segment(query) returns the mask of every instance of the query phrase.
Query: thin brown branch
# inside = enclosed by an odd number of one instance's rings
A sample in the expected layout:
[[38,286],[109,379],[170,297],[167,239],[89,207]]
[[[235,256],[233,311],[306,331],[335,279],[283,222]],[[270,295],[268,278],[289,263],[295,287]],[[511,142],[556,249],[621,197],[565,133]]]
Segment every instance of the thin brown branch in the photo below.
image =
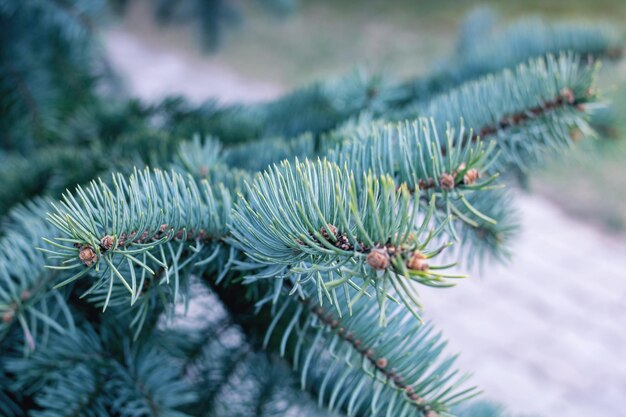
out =
[[592,95],[592,91],[588,91],[586,97],[576,97],[570,88],[564,88],[554,99],[546,101],[536,106],[502,117],[496,125],[487,125],[477,130],[477,133],[472,134],[469,139],[474,142],[482,138],[488,137],[497,133],[500,131],[512,128],[520,125],[528,121],[542,116],[553,110],[566,107],[572,107],[581,112],[585,110],[583,105],[588,97]]
[[[386,380],[391,382],[397,389],[403,391],[415,407],[425,417],[437,417],[438,415],[429,405],[426,400],[415,393],[412,387],[405,382],[403,377],[400,372],[394,369],[390,364],[387,358],[376,354],[372,348],[368,346],[356,335],[348,329],[342,326],[339,320],[334,317],[332,313],[325,311],[323,307],[308,298],[299,298],[299,301],[309,309],[311,313],[317,317],[319,321],[329,328],[338,337],[349,344],[353,350],[366,359]],[[285,281],[284,285],[287,290],[290,290],[291,283]]]

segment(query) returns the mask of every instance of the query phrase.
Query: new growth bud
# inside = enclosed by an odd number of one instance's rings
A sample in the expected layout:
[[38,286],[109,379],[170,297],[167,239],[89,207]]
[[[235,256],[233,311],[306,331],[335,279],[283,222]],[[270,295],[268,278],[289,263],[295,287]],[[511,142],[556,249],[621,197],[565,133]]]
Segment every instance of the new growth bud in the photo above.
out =
[[383,270],[387,269],[390,265],[390,258],[388,253],[386,249],[375,248],[368,254],[366,259],[368,264],[373,268],[377,270]]

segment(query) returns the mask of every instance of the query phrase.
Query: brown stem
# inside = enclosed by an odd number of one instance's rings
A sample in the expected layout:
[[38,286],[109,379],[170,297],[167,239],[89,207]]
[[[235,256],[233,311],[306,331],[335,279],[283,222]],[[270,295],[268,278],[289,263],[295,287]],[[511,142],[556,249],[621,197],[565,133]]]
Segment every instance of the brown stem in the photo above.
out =
[[[362,341],[349,330],[340,326],[340,322],[330,312],[326,312],[320,305],[307,298],[298,298],[298,300],[310,310],[321,322],[331,329],[339,338],[348,343],[351,347],[368,361],[372,366],[398,389],[404,391],[415,407],[426,417],[437,417],[437,413],[426,403],[426,400],[413,391],[412,387],[404,382],[404,380],[400,373],[391,368],[387,359],[381,356],[377,355],[373,349],[364,345]],[[289,291],[292,285],[289,281],[284,281],[284,287]]]
[[[106,235],[101,238],[99,245],[100,251],[104,253],[112,249],[120,247],[124,248],[134,244],[143,244],[158,240],[164,237],[171,237],[178,240],[193,241],[199,240],[208,243],[219,239],[210,235],[203,229],[197,231],[194,229],[180,229],[175,231],[171,228],[168,232],[168,224],[162,224],[155,233],[145,230],[138,238],[136,230],[128,234],[124,232],[116,240],[114,236]],[[89,267],[98,262],[98,256],[93,247],[89,244],[81,244],[77,243],[73,245],[79,249],[79,259],[85,266]]]
[[[141,236],[137,237],[137,232],[133,230],[130,234],[122,233],[117,240],[117,246],[127,246],[131,244],[143,244],[152,241],[158,240],[167,235],[179,240],[184,239],[188,241],[193,241],[198,239],[202,241],[209,241],[213,239],[205,230],[201,229],[197,231],[194,229],[181,229],[174,231],[173,229],[168,231],[168,224],[162,224],[156,232],[152,233],[147,230],[142,233]],[[111,236],[107,235],[101,239],[101,249],[105,251],[111,248],[113,243],[114,243]]]
[[587,96],[580,98],[575,97],[573,90],[569,88],[563,88],[557,97],[551,100],[546,101],[534,107],[527,109],[508,115],[503,116],[496,125],[490,125],[484,126],[470,137],[471,142],[475,142],[480,138],[488,137],[497,133],[497,132],[518,126],[527,121],[544,115],[553,110],[569,106],[574,108],[579,111],[584,111],[583,105],[586,101],[587,97],[591,96],[591,91],[587,91]]

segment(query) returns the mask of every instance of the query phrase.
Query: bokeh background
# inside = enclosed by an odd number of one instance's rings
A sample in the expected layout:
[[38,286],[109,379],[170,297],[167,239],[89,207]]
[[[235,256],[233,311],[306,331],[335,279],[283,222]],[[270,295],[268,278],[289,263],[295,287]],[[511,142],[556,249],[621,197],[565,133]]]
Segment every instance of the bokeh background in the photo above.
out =
[[[626,88],[626,64],[605,65],[600,80],[603,93],[615,108],[616,131],[591,142],[581,143],[575,151],[553,162],[548,169],[534,172],[525,188],[516,190],[522,228],[507,265],[486,264],[453,289],[421,291],[428,317],[433,319],[449,339],[452,350],[461,352],[459,367],[473,371],[474,381],[485,390],[485,396],[505,405],[510,411],[542,416],[626,416],[626,294]],[[149,1],[128,1],[122,18],[115,18],[103,30],[103,47],[129,95],[138,96],[149,102],[171,94],[180,94],[198,103],[213,97],[224,103],[258,101],[276,97],[287,90],[323,78],[340,75],[360,67],[401,77],[421,74],[434,67],[454,49],[457,31],[464,16],[477,7],[492,7],[503,24],[522,16],[539,15],[552,20],[600,20],[626,28],[626,0],[497,1],[483,2],[443,0],[401,1],[346,0],[301,1],[287,4],[278,12],[269,14],[262,2],[238,2],[239,16],[221,30],[219,46],[210,50],[200,40],[196,24],[162,25],[155,22]]]

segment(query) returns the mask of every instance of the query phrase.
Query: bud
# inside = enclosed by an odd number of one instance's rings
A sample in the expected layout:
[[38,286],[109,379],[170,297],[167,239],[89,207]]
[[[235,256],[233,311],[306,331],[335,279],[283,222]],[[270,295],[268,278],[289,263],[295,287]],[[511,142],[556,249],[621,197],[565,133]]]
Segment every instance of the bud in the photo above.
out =
[[386,249],[375,248],[368,254],[366,259],[368,264],[373,268],[377,270],[383,270],[387,269],[390,265],[390,259]]
[[113,247],[114,243],[114,237],[110,235],[107,235],[103,237],[100,242],[101,247],[105,250],[109,250]]
[[388,362],[386,358],[379,358],[376,362],[377,367],[385,369],[388,364]]
[[465,174],[463,180],[465,185],[470,185],[474,184],[479,177],[480,175],[478,170],[476,169],[469,169]]
[[572,104],[575,102],[575,98],[574,94],[572,90],[568,88],[563,88],[560,93],[561,96],[567,103]]
[[407,262],[407,267],[412,270],[420,271],[424,271],[428,270],[429,265],[425,262],[426,256],[418,250],[415,250],[411,255]]
[[[321,227],[320,232],[324,239],[329,240],[329,239],[330,237],[328,233],[329,229],[332,234],[334,238],[336,238],[338,234],[338,230],[335,226],[331,224],[327,224],[326,227]],[[330,239],[330,240],[334,240],[335,239]]]
[[571,128],[569,134],[571,139],[575,142],[580,140],[583,136],[583,134],[581,130],[577,128]]
[[4,312],[2,316],[2,320],[3,322],[8,324],[8,323],[12,322],[13,319],[15,315],[15,313],[14,309],[11,308]]
[[79,258],[84,265],[88,267],[91,267],[96,261],[97,263],[97,255],[93,248],[89,246],[83,246],[80,251],[79,254]]
[[440,178],[440,182],[441,186],[443,189],[448,191],[452,190],[455,186],[455,180],[453,176],[447,173],[444,173]]

